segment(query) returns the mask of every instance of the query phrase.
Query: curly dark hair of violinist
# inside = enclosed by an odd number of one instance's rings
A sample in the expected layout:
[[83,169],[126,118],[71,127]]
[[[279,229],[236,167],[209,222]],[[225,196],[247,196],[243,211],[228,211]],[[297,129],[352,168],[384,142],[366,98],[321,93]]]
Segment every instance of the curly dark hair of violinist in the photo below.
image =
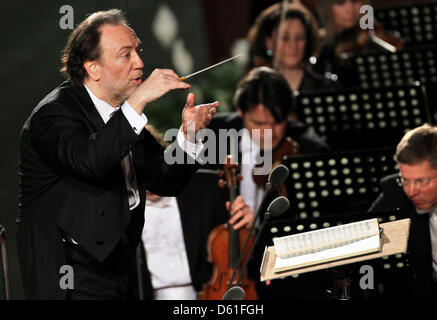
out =
[[290,112],[290,106],[292,106],[294,100],[292,92],[288,83],[280,73],[269,67],[261,66],[263,67],[254,68],[238,83],[233,102],[235,106],[244,113],[261,104],[270,111],[276,122],[281,122],[286,119]]
[[94,61],[99,60],[101,53],[100,47],[101,27],[106,24],[117,25],[124,24],[129,25],[122,11],[117,9],[113,9],[106,11],[100,11],[92,14],[79,24],[70,35],[66,45],[62,52],[61,60],[62,64],[61,72],[65,75],[67,79],[71,80],[74,85],[81,85],[86,78],[87,73],[84,67],[84,61]]
[[304,55],[304,61],[306,62],[311,56],[315,55],[318,49],[317,45],[318,41],[318,26],[317,21],[311,12],[303,6],[295,3],[287,4],[284,10],[284,5],[281,3],[276,3],[266,9],[258,16],[250,29],[247,37],[249,44],[249,57],[248,70],[263,65],[271,67],[273,63],[273,56],[267,54],[266,39],[271,37],[273,33],[279,25],[283,16],[285,20],[294,19],[298,19],[304,26],[306,37],[306,47]]

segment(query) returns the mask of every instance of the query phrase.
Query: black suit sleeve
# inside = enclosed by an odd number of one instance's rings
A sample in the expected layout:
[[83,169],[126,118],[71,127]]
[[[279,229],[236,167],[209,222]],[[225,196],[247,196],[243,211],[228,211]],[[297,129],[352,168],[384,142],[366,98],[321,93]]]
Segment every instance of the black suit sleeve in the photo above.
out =
[[144,129],[142,134],[144,138],[142,142],[142,150],[145,161],[145,166],[136,171],[138,174],[142,176],[148,190],[155,194],[162,196],[176,196],[181,192],[192,176],[199,167],[199,164],[192,159],[188,159],[189,156],[178,146],[177,141],[174,141],[171,146],[177,154],[181,155],[183,161],[174,163],[168,163],[166,159],[163,147],[158,143],[147,129]]
[[386,177],[381,180],[381,192],[373,203],[369,209],[369,211],[374,212],[378,211],[398,209],[405,206],[402,202],[405,202],[405,196],[402,189],[397,185],[396,180],[399,174],[394,174],[396,175],[391,175]]
[[80,117],[64,106],[54,103],[50,103],[39,109],[32,117],[29,130],[32,143],[40,156],[44,158],[50,165],[65,175],[71,175],[83,179],[100,179],[118,164],[140,138],[133,130],[122,112],[117,112],[99,131],[91,132]]

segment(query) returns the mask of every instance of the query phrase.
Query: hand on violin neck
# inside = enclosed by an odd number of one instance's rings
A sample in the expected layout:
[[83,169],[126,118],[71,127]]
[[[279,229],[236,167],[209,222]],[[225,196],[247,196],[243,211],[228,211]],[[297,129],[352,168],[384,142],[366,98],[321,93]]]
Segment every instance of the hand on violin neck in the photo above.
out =
[[230,201],[226,202],[226,208],[230,211],[231,217],[227,222],[232,225],[235,230],[237,230],[243,227],[249,228],[252,223],[254,218],[254,214],[250,207],[246,204],[241,196],[238,196],[234,201],[230,209]]

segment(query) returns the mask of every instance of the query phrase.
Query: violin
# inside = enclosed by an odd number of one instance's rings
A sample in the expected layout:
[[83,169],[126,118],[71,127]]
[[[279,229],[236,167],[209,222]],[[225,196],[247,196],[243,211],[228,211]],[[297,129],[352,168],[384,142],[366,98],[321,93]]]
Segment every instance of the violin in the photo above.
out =
[[[258,298],[255,287],[255,282],[249,279],[245,273],[242,277],[239,272],[248,257],[247,255],[253,245],[253,238],[248,239],[247,249],[240,260],[241,250],[248,237],[249,231],[246,227],[236,231],[231,224],[217,226],[212,230],[208,238],[207,249],[208,261],[213,263],[213,274],[209,282],[205,284],[200,294],[200,300],[221,300],[230,286],[235,284],[240,277],[242,278],[239,285],[245,292],[245,300],[257,300]],[[226,183],[221,179],[220,187],[227,186],[229,190],[231,206],[237,195],[238,183],[242,178],[238,174],[239,166],[232,162],[232,156],[228,156],[224,168]],[[236,280],[230,283],[231,278]]]
[[365,51],[370,51],[381,50],[392,52],[397,52],[403,48],[403,41],[399,34],[396,32],[384,30],[380,24],[375,23],[375,30],[358,28],[344,32],[337,40],[337,44],[335,50],[336,55],[342,59],[346,59],[355,54]]
[[[282,163],[283,159],[290,156],[299,155],[299,147],[298,143],[291,138],[292,137],[285,136],[282,140],[272,151],[272,169],[278,165]],[[257,175],[253,174],[252,177],[256,185],[263,187],[265,186],[268,180],[268,175]],[[281,185],[275,187],[278,194],[287,197],[288,195],[285,187],[282,183]],[[261,164],[256,164],[255,168],[263,166]]]

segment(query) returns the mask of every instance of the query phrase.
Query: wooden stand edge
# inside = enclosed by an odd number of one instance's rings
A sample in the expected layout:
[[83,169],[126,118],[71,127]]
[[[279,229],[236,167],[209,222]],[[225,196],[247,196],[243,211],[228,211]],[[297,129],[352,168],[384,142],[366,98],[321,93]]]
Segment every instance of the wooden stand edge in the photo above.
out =
[[323,263],[292,270],[275,273],[274,268],[276,257],[274,246],[266,247],[260,270],[261,276],[261,281],[270,280],[320,270],[353,263],[363,261],[379,258],[400,253],[406,253],[409,235],[410,219],[404,219],[396,221],[380,224],[380,227],[383,229],[381,243],[381,249],[378,253],[367,254],[350,258]]

